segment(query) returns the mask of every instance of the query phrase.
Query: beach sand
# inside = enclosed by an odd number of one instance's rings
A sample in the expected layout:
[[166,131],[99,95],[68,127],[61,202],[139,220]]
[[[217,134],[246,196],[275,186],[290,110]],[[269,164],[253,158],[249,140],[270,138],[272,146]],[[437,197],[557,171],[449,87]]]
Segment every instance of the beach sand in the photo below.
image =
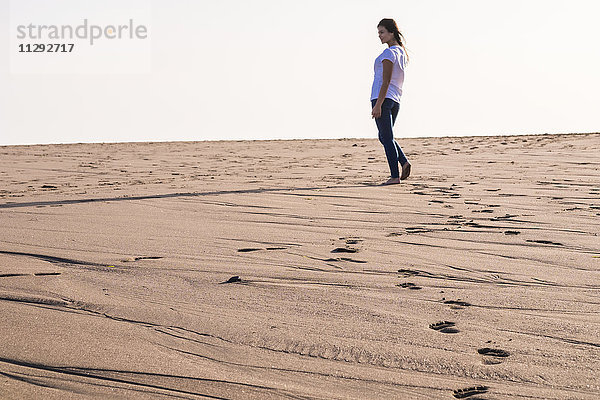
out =
[[389,177],[382,145],[373,139],[41,145],[0,147],[0,399],[159,398],[274,399],[599,399],[600,391],[600,134],[399,139],[413,165],[411,177],[399,185],[376,186]]

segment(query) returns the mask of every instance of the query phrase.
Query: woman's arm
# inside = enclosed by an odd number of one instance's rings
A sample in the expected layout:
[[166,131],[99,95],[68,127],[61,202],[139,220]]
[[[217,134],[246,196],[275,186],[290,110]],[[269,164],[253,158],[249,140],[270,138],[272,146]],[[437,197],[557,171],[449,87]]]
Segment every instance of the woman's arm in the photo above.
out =
[[381,115],[381,106],[384,100],[388,90],[391,79],[393,67],[392,61],[387,59],[382,60],[383,66],[383,79],[378,98],[374,107],[372,111],[372,118],[379,118]]

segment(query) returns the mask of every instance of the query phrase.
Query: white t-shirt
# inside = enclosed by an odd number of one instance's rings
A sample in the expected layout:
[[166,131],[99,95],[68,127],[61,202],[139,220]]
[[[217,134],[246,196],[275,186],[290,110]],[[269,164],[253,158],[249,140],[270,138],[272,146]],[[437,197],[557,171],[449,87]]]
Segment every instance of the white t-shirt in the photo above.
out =
[[378,98],[383,79],[383,60],[388,60],[392,61],[393,65],[391,80],[385,97],[393,100],[399,103],[402,93],[402,89],[404,78],[404,70],[406,62],[404,52],[401,46],[395,45],[385,49],[375,60],[374,69],[374,78],[371,95],[371,100]]

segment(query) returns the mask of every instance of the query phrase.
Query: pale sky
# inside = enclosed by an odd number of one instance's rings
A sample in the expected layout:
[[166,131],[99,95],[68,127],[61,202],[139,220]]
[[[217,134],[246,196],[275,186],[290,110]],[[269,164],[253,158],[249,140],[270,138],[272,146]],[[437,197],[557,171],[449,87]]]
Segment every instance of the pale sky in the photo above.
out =
[[[405,36],[410,58],[405,74],[404,92],[394,132],[400,142],[403,137],[600,132],[600,45],[600,1],[594,0],[301,0],[218,1],[148,0],[151,64],[145,73],[29,74],[11,73],[9,53],[13,50],[9,0],[0,0],[0,144],[201,140],[319,138],[377,138],[377,130],[371,117],[370,96],[374,60],[384,49],[377,36],[377,24],[382,17],[394,18]],[[36,14],[33,22],[51,24],[61,17],[50,10],[43,17]],[[112,10],[127,20],[132,10]],[[96,14],[92,7],[80,17],[93,19]],[[97,5],[101,0],[86,0]],[[40,58],[50,54],[32,54]]]

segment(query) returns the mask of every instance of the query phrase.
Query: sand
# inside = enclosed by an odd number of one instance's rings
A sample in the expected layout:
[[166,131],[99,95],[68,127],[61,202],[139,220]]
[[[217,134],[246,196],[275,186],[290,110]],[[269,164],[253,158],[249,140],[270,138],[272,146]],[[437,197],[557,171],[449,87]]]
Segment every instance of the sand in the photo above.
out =
[[83,144],[0,147],[0,399],[166,398],[267,399],[600,399],[600,134],[570,135],[399,139],[413,165],[411,178],[399,185],[377,186],[389,177],[382,146],[375,140],[358,139],[332,140]]

